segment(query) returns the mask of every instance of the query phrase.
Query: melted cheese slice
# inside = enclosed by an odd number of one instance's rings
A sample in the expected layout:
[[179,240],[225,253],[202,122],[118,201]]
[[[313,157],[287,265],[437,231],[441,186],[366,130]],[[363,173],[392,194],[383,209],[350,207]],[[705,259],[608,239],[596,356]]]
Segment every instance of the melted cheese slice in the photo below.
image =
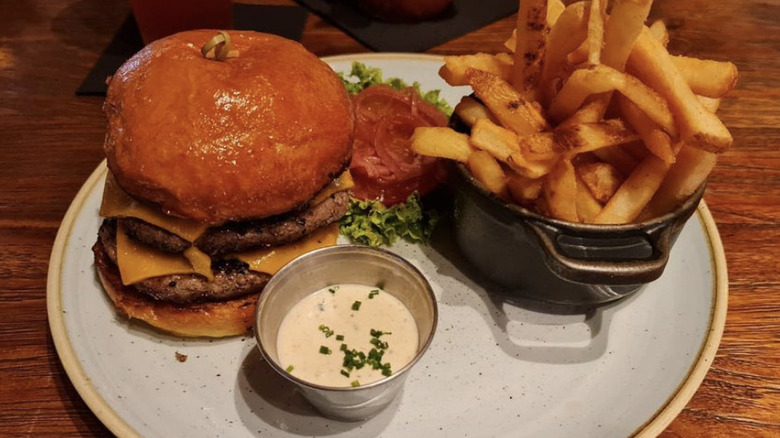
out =
[[[117,262],[123,284],[128,285],[153,277],[177,274],[200,274],[212,280],[211,261],[208,255],[193,247],[180,254],[174,254],[163,252],[128,237],[120,225],[117,229]],[[323,247],[335,245],[339,234],[338,224],[333,224],[316,231],[310,235],[291,244],[258,250],[232,254],[225,258],[235,258],[248,264],[251,270],[273,274],[286,264],[303,253]]]
[[[120,225],[117,231],[117,263],[123,284],[128,285],[153,277],[177,274],[200,274],[210,280],[214,278],[211,268],[211,258],[193,245],[181,254],[173,254],[158,250],[128,237]],[[171,217],[152,207],[135,200],[124,192],[110,173],[106,179],[100,213],[104,217],[132,217],[140,219],[173,233],[191,242],[195,241],[209,226],[181,218]],[[282,266],[303,253],[319,248],[335,244],[339,234],[337,223],[318,230],[304,238],[291,244],[229,255],[248,264],[251,270],[272,274],[276,273]],[[347,190],[355,185],[348,171],[340,176],[313,198],[312,205],[318,204],[337,192]]]
[[181,254],[172,254],[155,249],[128,237],[123,227],[117,226],[117,263],[123,284],[127,285],[132,284],[148,278],[176,273],[181,274],[187,274],[195,272],[189,260]]
[[305,238],[287,245],[274,247],[234,254],[226,257],[229,258],[235,258],[248,264],[251,270],[273,274],[286,264],[295,258],[307,252],[323,247],[335,245],[339,234],[338,224],[334,223],[326,227],[321,228]]
[[111,173],[109,172],[105,183],[101,207],[99,213],[101,217],[132,217],[140,219],[164,229],[181,237],[193,243],[209,226],[209,225],[186,219],[170,216],[151,206],[137,201],[121,189]]
[[338,192],[347,190],[355,186],[354,181],[349,171],[347,170],[342,173],[339,177],[335,179],[312,199],[311,204],[313,206],[322,202],[332,195]]

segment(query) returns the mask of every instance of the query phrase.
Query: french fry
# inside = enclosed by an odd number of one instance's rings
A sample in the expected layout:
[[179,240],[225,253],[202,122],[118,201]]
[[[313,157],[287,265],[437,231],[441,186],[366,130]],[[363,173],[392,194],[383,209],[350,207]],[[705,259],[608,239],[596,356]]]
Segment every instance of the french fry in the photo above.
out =
[[654,155],[650,155],[638,165],[628,178],[624,182],[598,215],[594,219],[594,223],[601,224],[619,224],[631,222],[639,216],[659,188],[669,168],[668,164]]
[[451,85],[470,85],[476,97],[464,97],[455,109],[456,116],[472,129],[468,137],[446,128],[417,128],[411,146],[416,153],[462,161],[486,188],[503,199],[535,210],[540,214],[567,221],[600,224],[616,224],[648,219],[670,212],[701,186],[715,165],[717,154],[728,150],[734,139],[716,115],[722,96],[734,88],[739,73],[733,63],[670,55],[666,49],[671,35],[661,19],[645,26],[652,0],[601,0],[577,1],[565,7],[561,0],[522,0],[515,29],[504,45],[514,54],[447,56],[439,74]]
[[669,212],[688,198],[706,179],[715,166],[717,159],[716,154],[692,147],[683,145],[678,153],[676,163],[670,167],[668,174],[650,203],[647,207],[647,212],[643,212],[643,216],[656,217]]
[[475,93],[485,104],[502,124],[520,135],[526,135],[549,129],[549,125],[537,106],[530,102],[508,83],[496,75],[479,70],[469,69],[467,74],[469,82]]
[[566,7],[562,0],[548,0],[547,5],[547,23],[549,28],[556,23],[559,17],[562,13]]
[[470,144],[468,136],[446,127],[417,127],[411,138],[411,149],[416,153],[421,155],[452,159],[461,162],[467,162],[470,156],[476,149]]
[[555,82],[565,75],[568,54],[579,47],[586,40],[587,32],[587,20],[590,7],[590,2],[577,2],[566,7],[550,30],[547,43],[547,49],[539,83],[543,105],[548,103],[556,93]]
[[513,29],[512,34],[511,34],[509,39],[507,39],[504,43],[505,48],[507,48],[510,52],[514,53],[516,48],[516,29]]
[[653,36],[655,38],[665,47],[667,47],[670,39],[668,29],[664,21],[659,19],[653,22],[649,27],[649,29]]
[[721,98],[712,98],[704,96],[697,95],[696,97],[707,110],[715,114],[719,108],[721,102]]
[[604,111],[602,100],[596,99],[602,95],[593,95],[588,97],[577,111],[556,126],[560,128],[572,126],[585,123],[595,123],[602,119]]
[[454,109],[454,112],[460,119],[462,121],[469,126],[473,126],[479,118],[485,118],[490,120],[495,123],[499,123],[495,116],[491,113],[489,109],[473,98],[465,96],[461,100]]
[[[560,15],[566,7],[564,3],[560,0],[548,0],[547,5],[547,13],[546,17],[547,21],[547,26],[550,27],[554,25]],[[516,47],[517,29],[515,28],[507,41],[504,42],[504,46],[511,52],[515,52]]]
[[600,64],[601,52],[603,46],[604,40],[606,9],[607,0],[591,0],[591,7],[588,15],[587,36],[587,45],[588,51],[587,62],[591,65],[595,65]]
[[503,162],[514,171],[523,176],[533,179],[537,179],[549,173],[557,159],[537,161],[528,160],[523,155],[520,149],[518,136],[512,131],[497,125],[486,119],[479,119],[472,128],[470,141],[473,146],[488,152],[497,159]]
[[456,56],[444,56],[444,63],[439,71],[439,76],[452,86],[468,85],[467,70],[472,69],[484,71],[492,73],[508,81],[510,78],[513,64],[512,55],[505,53],[499,53],[494,55],[485,53],[479,53],[475,54]]
[[614,119],[596,123],[576,125],[564,128],[558,128],[550,132],[544,132],[520,138],[520,148],[526,158],[535,161],[553,160],[564,154],[569,156],[615,145],[627,143],[637,140],[639,136],[622,121],[618,119]]
[[706,109],[696,97],[685,79],[676,67],[671,56],[661,44],[651,36],[648,30],[643,30],[636,42],[628,60],[629,71],[660,94],[666,99],[678,125],[680,132],[680,140],[684,141],[692,146],[701,148],[710,152],[721,153],[729,149],[734,141],[731,134],[718,117]]
[[538,100],[537,85],[539,81],[542,68],[547,39],[547,20],[548,0],[522,0],[517,14],[516,43],[512,73],[510,82],[521,94],[525,99],[533,101]]
[[520,149],[517,136],[514,132],[496,124],[486,119],[478,119],[472,127],[470,139],[471,144],[477,148],[488,152],[502,162],[509,163],[511,155],[516,153],[520,153]]
[[604,48],[601,55],[601,62],[606,65],[622,72],[636,40],[642,31],[653,0],[617,0],[613,3],[608,24],[605,29],[604,40]]
[[593,155],[597,157],[601,160],[615,167],[622,175],[630,175],[639,162],[635,157],[624,150],[619,146],[615,146],[602,148],[592,151]]
[[571,75],[562,88],[552,101],[548,110],[549,116],[556,120],[564,120],[574,114],[577,109],[581,107],[586,98],[592,95],[617,90],[641,108],[651,120],[657,123],[672,136],[676,136],[677,130],[674,117],[664,99],[657,93],[634,77],[620,72],[605,65],[597,65],[586,69],[577,70]]
[[589,53],[590,53],[590,48],[589,41],[586,39],[578,48],[571,52],[567,56],[567,63],[573,66],[578,66],[582,65],[585,69],[587,66]]
[[738,77],[738,71],[736,65],[730,62],[725,62],[681,56],[671,56],[672,61],[693,92],[697,94],[713,98],[719,98],[725,95],[735,87]]
[[584,184],[578,175],[577,184],[577,192],[576,203],[577,215],[580,221],[587,223],[592,222],[596,216],[600,213],[604,206],[596,199],[588,188]]
[[[618,72],[624,72],[625,64],[635,40],[642,30],[653,0],[618,0],[613,4],[609,22],[604,30],[603,41],[603,49],[599,46],[600,54],[600,62]],[[603,117],[612,98],[612,90],[608,90],[589,99],[587,113],[577,117],[580,119],[589,122],[598,121]],[[624,94],[628,91],[635,91],[636,87],[618,90]],[[601,40],[592,41],[589,34],[589,44],[601,43]],[[588,59],[593,64],[593,54]],[[663,125],[668,128],[675,125]],[[595,50],[591,47],[591,54]],[[597,3],[593,3],[593,8]]]
[[505,198],[507,194],[507,178],[502,168],[493,156],[485,151],[476,151],[470,155],[466,164],[470,173],[490,191],[500,197]]
[[604,162],[598,161],[590,163],[584,163],[575,167],[578,176],[584,185],[595,199],[601,203],[606,203],[612,198],[624,181],[624,177],[620,173],[614,166]]
[[626,121],[639,135],[649,151],[669,164],[675,162],[675,153],[670,136],[657,124],[653,121],[637,106],[632,102],[623,96],[618,96],[618,103],[621,109],[622,114]]
[[635,158],[638,163],[642,161],[652,154],[646,147],[646,146],[641,140],[620,145],[618,147]]
[[514,200],[520,204],[528,204],[538,199],[542,191],[543,185],[543,178],[534,179],[528,178],[521,175],[510,172],[508,176],[507,185],[508,190]]
[[574,168],[570,160],[562,159],[557,163],[546,177],[544,188],[545,199],[550,213],[554,218],[571,222],[579,222],[579,217],[577,213],[577,180]]

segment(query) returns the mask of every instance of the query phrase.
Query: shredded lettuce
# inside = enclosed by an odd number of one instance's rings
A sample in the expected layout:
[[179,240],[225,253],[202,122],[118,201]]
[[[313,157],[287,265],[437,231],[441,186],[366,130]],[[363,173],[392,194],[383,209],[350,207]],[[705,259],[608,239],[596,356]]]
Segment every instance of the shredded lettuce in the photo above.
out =
[[354,199],[350,199],[350,207],[345,217],[340,220],[340,232],[356,243],[372,246],[390,245],[400,238],[415,243],[428,243],[434,228],[439,219],[438,213],[434,210],[423,211],[419,196],[416,192],[410,195],[405,202],[388,207],[376,200],[365,201]]
[[[383,84],[388,85],[397,90],[400,90],[411,86],[400,78],[395,78],[383,79],[382,69],[369,67],[362,63],[358,62],[353,62],[350,73],[346,74],[340,72],[338,73],[349,93],[356,94],[372,85]],[[419,83],[415,81],[411,85],[420,95],[423,100],[434,106],[444,113],[447,117],[451,116],[453,110],[445,100],[440,97],[440,90],[434,90],[423,92]]]

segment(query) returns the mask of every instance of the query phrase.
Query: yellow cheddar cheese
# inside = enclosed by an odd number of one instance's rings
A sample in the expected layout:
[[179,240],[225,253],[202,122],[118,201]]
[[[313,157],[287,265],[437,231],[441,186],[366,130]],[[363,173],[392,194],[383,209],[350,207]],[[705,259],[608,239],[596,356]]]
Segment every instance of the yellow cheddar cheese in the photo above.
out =
[[[122,226],[117,226],[117,262],[123,284],[128,285],[153,277],[177,274],[200,274],[210,280],[214,278],[211,268],[211,258],[193,245],[181,254],[173,254],[158,250],[128,237]],[[106,181],[100,211],[101,217],[132,217],[140,219],[164,229],[193,243],[207,229],[209,225],[167,215],[150,205],[137,201],[122,190],[109,172]],[[338,237],[338,223],[318,230],[304,238],[291,244],[232,254],[226,258],[235,258],[248,264],[251,270],[273,274],[294,258],[304,253],[321,247],[334,245]],[[347,190],[355,185],[348,170],[319,193],[312,199],[312,205],[318,204],[337,192]]]
[[209,225],[182,218],[179,218],[164,214],[163,212],[147,204],[142,203],[134,199],[121,189],[110,172],[107,176],[103,194],[102,202],[99,213],[101,217],[132,217],[140,219],[164,229],[189,241],[193,242],[207,229]]
[[349,171],[347,170],[342,173],[339,177],[335,179],[327,186],[312,198],[311,205],[317,205],[335,193],[347,190],[354,186],[354,181]]
[[233,254],[227,258],[235,258],[248,264],[251,270],[273,274],[286,264],[304,253],[323,247],[335,245],[339,234],[338,224],[332,224],[316,231],[305,238],[287,245],[273,247]]
[[123,284],[127,285],[136,283],[147,278],[172,274],[187,274],[195,272],[188,259],[182,255],[163,252],[128,237],[123,228],[118,225],[117,230],[117,263]]
[[183,256],[187,259],[191,266],[193,271],[206,277],[210,281],[214,279],[213,272],[211,268],[211,260],[210,256],[194,246],[191,246],[183,252]]
[[[189,274],[198,273],[212,280],[211,261],[208,255],[193,247],[180,254],[174,254],[163,252],[128,237],[122,228],[117,228],[117,260],[123,284],[128,285],[153,277],[177,274]],[[339,234],[337,223],[318,230],[304,238],[291,244],[233,254],[226,257],[238,259],[248,264],[251,270],[272,274],[276,273],[282,266],[303,253],[322,247],[335,245]]]

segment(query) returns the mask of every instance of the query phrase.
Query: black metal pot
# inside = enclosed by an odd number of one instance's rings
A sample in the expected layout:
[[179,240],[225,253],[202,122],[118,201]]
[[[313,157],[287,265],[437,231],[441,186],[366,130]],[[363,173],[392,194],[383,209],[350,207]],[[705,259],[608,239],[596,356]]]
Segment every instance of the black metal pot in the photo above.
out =
[[672,212],[646,222],[622,225],[599,225],[571,223],[545,217],[522,207],[504,202],[485,189],[462,164],[457,164],[451,173],[454,198],[454,225],[457,242],[463,255],[485,277],[510,291],[532,299],[565,304],[584,305],[604,303],[630,295],[647,283],[659,278],[667,263],[671,249],[683,226],[696,208],[705,190],[706,182],[682,205]]

